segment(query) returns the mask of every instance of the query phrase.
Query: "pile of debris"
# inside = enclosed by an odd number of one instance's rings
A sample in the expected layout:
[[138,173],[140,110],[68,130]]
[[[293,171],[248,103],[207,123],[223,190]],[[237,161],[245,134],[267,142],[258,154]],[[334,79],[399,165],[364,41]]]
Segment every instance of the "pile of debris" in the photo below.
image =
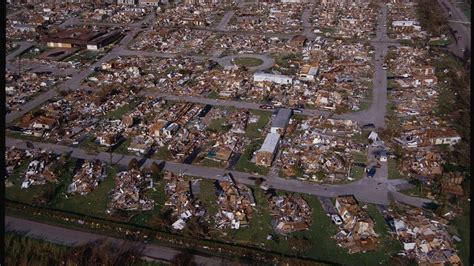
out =
[[115,178],[115,187],[112,193],[111,200],[109,204],[107,212],[109,213],[113,210],[136,211],[145,211],[152,210],[155,204],[154,200],[149,199],[143,194],[146,190],[153,187],[153,179],[148,175],[144,175],[141,171],[134,169],[128,171],[124,171],[117,174]]
[[167,198],[164,205],[172,208],[172,213],[173,217],[179,218],[172,225],[173,229],[177,230],[181,230],[186,226],[186,222],[190,220],[192,216],[202,217],[206,214],[205,210],[202,206],[199,201],[194,199],[193,194],[191,190],[191,182],[184,179],[184,177],[180,175],[176,175],[170,172],[166,172],[164,178],[164,179],[168,181],[165,187],[165,191]]
[[295,133],[290,137],[285,139],[281,146],[282,152],[277,158],[276,162],[286,176],[294,176],[319,182],[326,181],[334,182],[347,179],[349,175],[350,164],[355,160],[353,154],[359,152],[364,149],[363,145],[350,137],[361,132],[361,129],[356,122],[349,120],[339,120],[321,118],[312,118],[296,124],[295,120],[291,120],[288,128],[288,132]]
[[52,153],[48,153],[45,151],[43,151],[33,158],[33,161],[30,162],[26,171],[23,177],[23,181],[21,185],[21,189],[26,189],[33,185],[42,185],[48,183],[58,183],[58,174],[61,169],[58,169],[59,163],[59,156]]
[[[420,265],[438,265],[443,264],[460,265],[461,261],[455,250],[450,236],[445,225],[441,221],[428,218],[421,209],[408,209],[401,215],[393,214],[395,231],[398,239],[403,243],[405,254],[410,258],[415,258]],[[452,236],[454,238],[460,238]]]
[[308,229],[311,222],[311,210],[308,204],[302,197],[298,195],[294,195],[278,196],[274,194],[267,193],[267,199],[269,200],[270,210],[271,215],[273,216],[272,225],[275,231],[281,234],[285,234]]
[[222,181],[215,180],[215,185],[218,198],[217,203],[219,210],[215,217],[217,228],[221,229],[226,228],[237,229],[248,226],[253,212],[253,207],[256,206],[254,197],[250,188],[242,184],[236,184],[233,179],[229,174],[227,174],[218,179]]
[[7,149],[5,153],[6,171],[6,175],[7,177],[11,175],[15,169],[17,169],[22,163],[28,155],[32,155],[22,150],[15,147],[10,147],[12,148]]
[[79,171],[74,174],[73,178],[73,182],[68,186],[67,193],[76,193],[81,195],[85,195],[97,188],[100,182],[104,180],[106,176],[106,165],[98,160],[92,161],[87,160],[83,162]]
[[338,196],[336,199],[335,207],[339,215],[343,221],[342,229],[334,237],[338,245],[347,249],[349,254],[361,252],[372,251],[376,249],[378,245],[378,236],[374,230],[374,221],[369,217],[367,213],[358,206],[358,203],[353,195],[348,195],[346,196]]

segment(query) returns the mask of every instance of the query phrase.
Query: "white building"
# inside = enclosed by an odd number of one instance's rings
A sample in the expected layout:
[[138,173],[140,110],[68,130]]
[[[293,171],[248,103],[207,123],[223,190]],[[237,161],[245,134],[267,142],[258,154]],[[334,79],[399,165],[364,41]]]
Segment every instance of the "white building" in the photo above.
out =
[[256,164],[265,166],[270,167],[275,156],[277,152],[280,138],[280,134],[276,133],[269,133],[266,137],[260,149],[260,150],[257,151],[256,156]]
[[268,81],[266,82],[271,82],[279,84],[291,84],[293,83],[293,79],[291,77],[284,75],[272,74],[266,73],[258,72],[254,74],[254,82],[263,82]]
[[131,5],[135,5],[138,4],[138,0],[117,0],[117,4]]

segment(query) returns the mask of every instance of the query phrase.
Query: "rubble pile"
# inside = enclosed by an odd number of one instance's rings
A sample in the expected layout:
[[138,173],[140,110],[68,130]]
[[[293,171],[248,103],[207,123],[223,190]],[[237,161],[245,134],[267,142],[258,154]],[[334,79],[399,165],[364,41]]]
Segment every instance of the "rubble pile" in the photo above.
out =
[[305,6],[303,5],[298,5],[287,3],[276,3],[258,2],[250,5],[246,5],[237,10],[228,27],[234,30],[242,30],[258,32],[299,32],[303,30],[301,19],[302,12]]
[[360,1],[356,3],[349,4],[339,1],[323,1],[325,2],[318,5],[314,5],[310,19],[315,33],[324,34],[326,37],[348,39],[366,39],[374,32],[378,6],[373,4],[368,1]]
[[20,166],[25,158],[31,156],[31,154],[26,152],[23,150],[13,147],[9,148],[5,151],[6,172],[6,176],[10,176],[13,172],[16,169]]
[[269,202],[270,209],[270,213],[273,217],[272,224],[275,231],[284,234],[290,233],[298,231],[307,230],[311,222],[311,210],[308,204],[301,196],[295,195],[278,196],[276,195],[267,195]]
[[190,27],[196,27],[203,28],[210,27],[219,23],[221,19],[225,12],[224,5],[206,5],[202,6],[194,5],[190,6],[186,5],[180,5],[173,8],[167,8],[157,14],[154,25],[154,27],[159,28],[164,26],[169,27],[185,26]]
[[108,206],[108,214],[113,210],[136,211],[148,211],[153,209],[155,204],[154,200],[147,198],[144,194],[145,191],[153,186],[153,180],[148,175],[144,175],[141,171],[134,169],[121,172],[115,176],[115,187],[112,192],[111,196],[111,200]]
[[218,198],[217,203],[219,207],[219,210],[215,217],[217,228],[221,229],[225,228],[238,229],[241,227],[247,227],[249,225],[253,211],[253,206],[255,206],[255,200],[250,188],[242,184],[236,184],[229,175],[225,175],[221,178],[224,181],[215,181],[215,185]]
[[220,50],[221,51],[226,51],[230,53],[244,54],[257,53],[264,53],[275,54],[290,51],[288,50],[293,48],[286,44],[289,42],[286,38],[270,37],[259,35],[240,35],[219,33],[215,33],[210,37],[209,37],[203,47],[208,55],[212,51]]
[[110,5],[106,8],[99,8],[81,13],[81,19],[85,21],[109,22],[113,23],[122,24],[126,24],[135,22],[141,20],[145,16],[147,9],[142,7],[131,7],[119,5]]
[[127,98],[132,96],[124,93],[114,94],[112,92],[100,93],[93,93],[82,90],[73,90],[64,95],[58,96],[40,106],[40,109],[34,112],[29,112],[22,117],[16,125],[23,129],[24,134],[31,135],[52,141],[57,142],[75,143],[84,138],[88,132],[93,131],[99,119],[103,118],[104,114],[115,109],[128,102]]
[[391,22],[390,24],[387,24],[389,34],[391,38],[401,40],[411,40],[417,38],[423,39],[427,36],[427,32],[422,30],[419,23],[417,19],[418,15],[416,11],[417,9],[416,2],[412,2],[407,2],[403,3],[399,2],[390,3],[386,6],[388,6],[388,16]]
[[435,112],[439,94],[435,67],[430,64],[426,49],[407,47],[399,47],[392,52],[395,56],[389,59],[389,67],[393,70],[396,81],[401,89],[396,89],[391,91],[391,96],[398,99],[394,109],[396,117],[402,118],[400,136],[394,139],[405,148],[426,147],[436,145],[448,144],[452,146],[460,141],[460,136],[456,131],[448,126],[446,122],[436,118]]
[[431,179],[438,175],[442,174],[443,171],[442,166],[445,162],[442,158],[440,153],[433,150],[418,150],[414,151],[407,151],[404,155],[402,163],[402,172],[406,173],[406,177],[412,177],[423,176]]
[[81,195],[85,195],[91,192],[98,187],[99,183],[103,181],[106,177],[106,165],[97,160],[93,161],[86,160],[82,164],[79,170],[74,174],[73,178],[73,182],[68,186],[67,193],[76,193]]
[[5,77],[6,84],[5,88],[6,100],[6,106],[7,110],[20,110],[21,106],[32,99],[41,92],[46,90],[53,86],[62,81],[62,78],[53,77],[53,76],[44,74],[40,74],[29,72],[24,72],[19,76],[14,74],[7,70]]
[[[71,18],[82,12],[94,10],[94,3],[81,1],[79,2],[49,1],[35,4],[26,10],[25,10],[7,18],[6,38],[9,40],[21,41],[19,40],[33,41],[41,36],[45,30],[57,29],[57,26],[62,24]],[[19,9],[24,9],[24,4],[16,3],[9,3],[9,6],[19,7]]]
[[177,53],[186,55],[189,54],[203,54],[203,46],[207,39],[211,36],[212,32],[201,30],[193,30],[185,28],[176,29],[166,28],[160,28],[158,30],[151,28],[137,37],[135,42],[129,47],[134,50],[150,50],[168,53]]
[[446,225],[435,219],[430,219],[419,209],[409,209],[402,215],[393,214],[394,225],[397,238],[403,243],[404,253],[410,258],[416,259],[419,264],[444,264],[448,263],[454,265],[462,264],[453,244],[451,235],[448,233]]
[[58,165],[59,156],[45,151],[41,151],[41,152],[34,156],[32,161],[29,164],[26,171],[23,176],[23,180],[21,185],[21,189],[26,189],[33,185],[43,185],[47,183],[55,183],[59,182],[58,177],[59,172]]
[[[317,181],[324,181],[320,178],[324,178],[328,181],[334,182],[338,180],[343,180],[347,178],[350,165],[353,161],[353,152],[359,152],[363,149],[363,145],[358,143],[354,140],[350,139],[352,135],[360,133],[361,130],[357,123],[350,120],[340,120],[328,119],[321,117],[316,117],[305,120],[296,126],[295,134],[285,138],[281,146],[282,151],[276,162],[286,176],[297,176],[300,178],[310,178]],[[294,127],[295,122],[293,119],[290,123],[289,128]]]
[[184,177],[175,175],[169,172],[165,174],[164,180],[168,180],[165,186],[165,192],[167,196],[167,199],[164,205],[172,208],[172,216],[178,219],[172,224],[173,229],[178,230],[182,230],[185,226],[187,221],[193,216],[200,217],[204,216],[206,213],[199,200],[195,200],[192,193],[191,188],[191,181],[184,180]]
[[335,207],[339,215],[343,221],[342,229],[333,237],[336,241],[338,245],[347,249],[349,254],[361,252],[371,251],[376,249],[379,243],[378,236],[374,230],[374,221],[369,217],[367,213],[360,208],[354,196],[350,195],[348,196],[338,196],[336,199]]

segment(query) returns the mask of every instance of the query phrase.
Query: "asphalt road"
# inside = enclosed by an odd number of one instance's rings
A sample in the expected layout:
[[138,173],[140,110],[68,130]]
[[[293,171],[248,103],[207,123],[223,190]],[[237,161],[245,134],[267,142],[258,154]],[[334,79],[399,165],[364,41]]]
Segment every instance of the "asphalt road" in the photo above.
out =
[[217,62],[223,67],[231,66],[234,65],[232,62],[233,59],[240,58],[248,57],[255,58],[262,60],[263,62],[262,64],[254,67],[249,67],[247,68],[251,71],[262,71],[270,68],[273,67],[274,63],[274,59],[269,56],[265,54],[234,54],[236,55],[231,55],[219,58],[212,59]]
[[217,30],[221,31],[225,31],[229,22],[235,13],[235,11],[228,11],[223,17],[216,28]]
[[308,38],[310,40],[314,40],[316,36],[314,32],[312,30],[312,24],[309,20],[312,13],[313,8],[308,8],[310,9],[305,9],[302,14],[302,18],[301,19],[304,30],[304,33],[307,39]]
[[[297,192],[326,197],[335,197],[339,195],[352,194],[361,201],[372,203],[385,205],[389,204],[388,195],[388,191],[397,194],[397,186],[407,184],[407,180],[383,180],[368,178],[364,178],[358,181],[342,185],[320,185],[313,182],[305,182],[298,180],[275,177],[268,178],[268,177],[236,171],[228,171],[223,169],[171,162],[166,162],[164,169],[175,173],[211,179],[219,179],[217,177],[226,173],[231,173],[238,182],[249,185],[253,185],[254,181],[250,180],[249,177],[263,177],[267,179],[267,183],[273,188],[281,190]],[[141,162],[143,167],[150,167],[153,162],[160,163],[163,161],[149,159],[138,156],[134,156],[112,153],[103,152],[96,154],[92,154],[84,149],[48,143],[32,142],[35,148],[40,148],[53,151],[58,154],[67,153],[71,153],[71,157],[92,160],[97,159],[106,163],[110,163],[127,167],[129,162],[134,158]],[[10,147],[14,146],[21,149],[27,149],[25,141],[6,137],[6,147]],[[424,199],[411,197],[400,197],[402,202],[420,207],[428,200]]]
[[[450,49],[457,55],[461,57],[463,53],[460,49],[466,49],[471,51],[471,36],[470,27],[464,24],[452,22],[449,22],[449,26],[456,31],[455,38],[460,37],[455,44],[450,46]],[[460,9],[456,5],[449,0],[437,0],[441,8],[445,13],[445,17],[449,20],[471,22]],[[451,12],[452,16],[450,18],[448,13]]]
[[383,63],[388,51],[388,46],[393,45],[397,45],[395,41],[389,39],[387,35],[387,30],[385,26],[387,19],[387,6],[383,4],[381,10],[383,15],[379,15],[377,19],[376,38],[371,42],[374,47],[375,65],[373,84],[373,89],[372,98],[369,109],[362,111],[340,115],[339,118],[350,119],[358,122],[362,125],[372,123],[379,128],[385,128],[386,124],[385,125],[386,107],[388,102],[387,97],[387,75],[386,70],[383,69]]
[[[181,251],[173,248],[151,244],[138,243],[106,236],[95,233],[92,233],[55,226],[9,216],[5,216],[5,231],[18,231],[27,232],[26,235],[30,237],[45,240],[54,243],[69,246],[77,246],[85,244],[89,242],[103,239],[112,243],[119,245],[122,243],[127,243],[133,246],[139,245],[140,248],[143,248],[143,256],[157,260],[171,261],[174,256],[181,253]],[[193,255],[194,262],[206,265],[220,265],[225,262],[223,259],[215,257],[209,257],[198,255]]]
[[[344,194],[354,194],[359,200],[379,204],[388,204],[388,192],[392,193],[402,201],[415,206],[421,206],[426,200],[401,195],[397,192],[397,187],[407,182],[403,180],[388,180],[384,178],[370,179],[366,178],[349,184],[341,185],[320,185],[310,182],[304,182],[297,180],[289,180],[277,177],[273,177],[267,181],[272,186],[277,189],[306,193],[326,197],[333,197]],[[386,89],[387,84],[386,77],[386,71],[382,69],[382,60],[376,60],[373,95],[373,99],[370,108],[365,111],[333,116],[335,118],[353,119],[361,124],[373,123],[378,127],[384,127],[387,100]],[[81,81],[93,72],[93,68],[118,56],[131,55],[147,55],[147,52],[137,51],[136,53],[127,51],[126,46],[139,29],[134,28],[121,40],[120,44],[90,67],[76,74],[69,80],[60,85],[60,89],[78,88]],[[165,169],[174,172],[209,178],[213,178],[224,173],[222,169],[168,162]],[[382,58],[386,55],[388,45],[393,45],[394,41],[387,38],[385,25],[387,13],[386,6],[382,6],[382,15],[378,17],[377,34],[373,42],[375,49],[375,58]],[[168,99],[173,100],[181,100],[206,104],[230,106],[249,109],[259,109],[260,104],[223,100],[217,100],[199,97],[166,95],[160,94]],[[109,153],[101,153],[97,155],[92,155],[81,149],[44,143],[36,143],[37,146],[47,148],[59,153],[72,151],[74,157],[88,159],[99,159],[108,163],[110,159]],[[7,116],[7,122],[14,120],[40,104],[57,95],[55,91],[50,90],[26,104],[21,112],[11,113]],[[143,159],[139,157],[113,154],[113,162],[127,166],[131,158]],[[248,178],[250,174],[234,171],[230,171],[237,180],[245,184],[254,184]],[[329,113],[315,110],[303,110],[304,115],[329,115]],[[21,140],[6,138],[7,146],[18,146]],[[146,160],[144,165],[149,165],[152,160]],[[151,56],[161,56],[157,52]]]
[[[17,42],[16,43],[20,45],[20,47],[11,53],[6,56],[6,61],[8,65],[9,61],[17,56],[30,48],[34,45],[34,42],[23,41]],[[17,61],[14,62],[17,63]]]

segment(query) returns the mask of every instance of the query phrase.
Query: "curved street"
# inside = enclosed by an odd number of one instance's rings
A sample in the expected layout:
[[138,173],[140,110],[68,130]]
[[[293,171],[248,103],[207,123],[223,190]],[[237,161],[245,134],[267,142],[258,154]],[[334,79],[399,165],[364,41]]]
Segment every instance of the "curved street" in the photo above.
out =
[[238,54],[234,55],[231,55],[219,58],[212,59],[221,65],[223,67],[227,67],[235,65],[231,62],[237,58],[254,58],[262,60],[263,62],[262,64],[254,67],[246,67],[251,71],[262,71],[271,68],[274,64],[274,60],[269,55],[263,54]]

